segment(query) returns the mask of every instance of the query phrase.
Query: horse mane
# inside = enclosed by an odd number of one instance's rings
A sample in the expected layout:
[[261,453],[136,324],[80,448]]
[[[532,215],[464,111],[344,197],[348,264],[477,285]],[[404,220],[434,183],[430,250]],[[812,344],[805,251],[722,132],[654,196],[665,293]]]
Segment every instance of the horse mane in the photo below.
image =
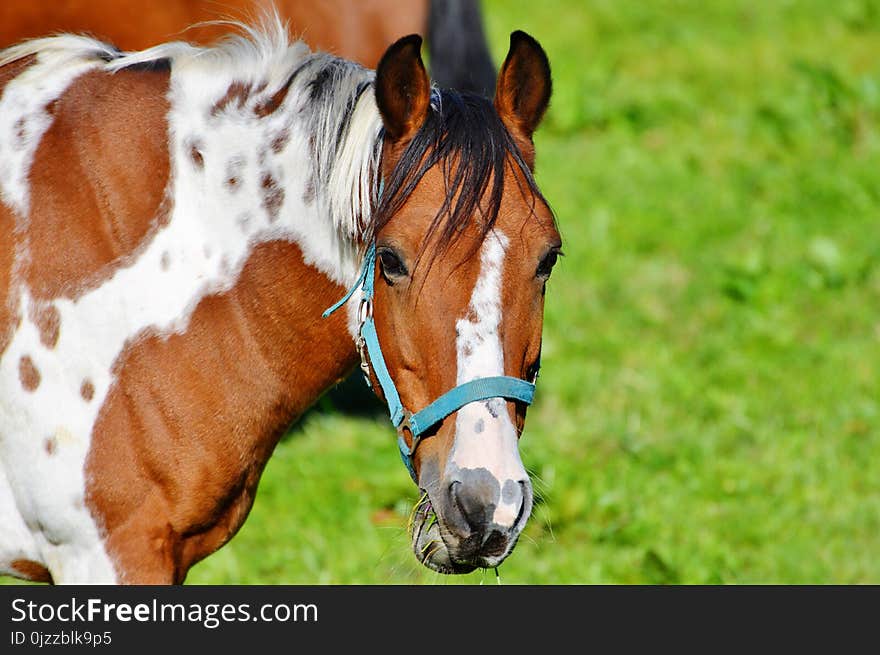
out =
[[133,68],[199,68],[210,76],[221,76],[252,91],[247,104],[251,108],[280,95],[284,102],[300,101],[300,120],[306,120],[313,163],[315,196],[339,233],[353,245],[365,243],[403,206],[427,171],[437,164],[443,168],[447,195],[431,225],[428,236],[441,229],[441,244],[450,244],[476,216],[482,240],[492,230],[499,211],[505,183],[505,166],[519,171],[527,189],[535,199],[544,199],[519,149],[489,101],[480,95],[432,88],[431,111],[387,180],[380,199],[380,161],[384,131],[372,88],[376,73],[354,62],[325,53],[311,51],[303,41],[292,41],[287,27],[274,12],[260,17],[254,25],[223,20],[238,31],[209,46],[197,46],[181,41],[168,42],[139,52],[124,52],[87,35],[65,34],[33,39],[0,51],[0,66],[30,56],[50,56],[55,64],[77,66],[90,61],[94,68],[112,73]]
[[305,121],[314,168],[312,185],[315,198],[340,234],[352,241],[361,241],[372,220],[372,210],[377,198],[379,158],[381,153],[382,122],[373,95],[364,91],[371,88],[375,73],[358,64],[323,52],[313,52],[302,40],[292,40],[287,27],[275,13],[262,15],[254,25],[233,21],[221,21],[237,31],[208,46],[198,46],[181,41],[167,42],[142,51],[121,52],[112,45],[86,35],[64,34],[29,40],[0,51],[0,66],[31,56],[47,57],[54,67],[89,68],[113,73],[125,70],[141,69],[197,70],[215,80],[219,75],[247,95],[246,103],[248,110],[275,102],[300,102],[297,120]]
[[429,114],[425,122],[407,146],[385,186],[385,192],[376,213],[372,230],[379,230],[404,204],[429,169],[440,165],[444,178],[446,197],[430,225],[424,243],[439,230],[439,252],[428,253],[430,261],[456,240],[466,226],[475,221],[478,232],[471,254],[477,250],[496,223],[505,187],[505,170],[510,169],[521,192],[532,194],[532,216],[538,199],[547,204],[521,151],[488,99],[475,93],[460,93],[454,90],[433,87]]

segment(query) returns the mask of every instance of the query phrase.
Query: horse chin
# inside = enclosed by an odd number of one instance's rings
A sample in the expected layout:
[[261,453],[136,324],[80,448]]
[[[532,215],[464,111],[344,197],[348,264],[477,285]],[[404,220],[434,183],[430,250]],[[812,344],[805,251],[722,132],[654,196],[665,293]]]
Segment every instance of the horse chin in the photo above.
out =
[[447,574],[463,574],[472,572],[477,566],[458,562],[452,559],[450,552],[442,536],[440,520],[433,509],[430,500],[426,499],[415,507],[411,529],[413,552],[418,560],[426,567],[437,572]]

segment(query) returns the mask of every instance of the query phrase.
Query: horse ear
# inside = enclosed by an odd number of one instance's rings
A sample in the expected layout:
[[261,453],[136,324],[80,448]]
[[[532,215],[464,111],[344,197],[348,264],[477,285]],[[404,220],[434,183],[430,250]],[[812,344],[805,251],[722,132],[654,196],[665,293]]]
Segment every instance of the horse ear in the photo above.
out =
[[508,129],[515,135],[529,140],[543,117],[550,100],[552,85],[549,61],[546,54],[540,45],[534,38],[522,31],[516,31],[511,34],[509,51],[500,71],[497,82],[494,102],[497,112]]
[[422,39],[419,35],[413,34],[400,39],[390,46],[381,59],[376,69],[375,92],[376,102],[382,118],[386,132],[392,141],[398,142],[410,140],[426,120],[430,104],[430,82],[420,55]]

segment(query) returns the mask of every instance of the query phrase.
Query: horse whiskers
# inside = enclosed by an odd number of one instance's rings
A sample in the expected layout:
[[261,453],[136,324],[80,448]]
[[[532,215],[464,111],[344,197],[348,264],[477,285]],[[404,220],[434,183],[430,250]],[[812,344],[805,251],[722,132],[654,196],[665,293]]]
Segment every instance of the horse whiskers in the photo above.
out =
[[441,547],[442,549],[442,543],[438,543],[436,540],[429,543],[432,543],[430,544],[437,543],[437,547],[433,550],[428,553],[424,556],[424,560],[427,560],[440,550]]
[[[500,577],[499,568],[501,568],[497,566],[493,568],[495,573],[496,583],[499,586],[503,585]],[[484,583],[485,579],[485,575],[481,577],[479,584],[481,587]]]
[[428,497],[428,493],[425,491],[419,499],[414,505],[409,515],[407,523],[407,530],[409,534],[412,534],[414,527],[415,516],[419,509],[424,506],[426,501]]
[[537,513],[540,514],[540,520],[543,525],[546,526],[546,531],[549,532],[549,537],[551,542],[555,542],[556,540],[555,534],[553,530],[552,520],[550,512],[548,511],[546,507],[540,507]]
[[414,521],[415,515],[420,505],[424,498],[424,494],[417,503],[414,504],[409,514],[407,522],[407,530],[411,535],[414,525]]

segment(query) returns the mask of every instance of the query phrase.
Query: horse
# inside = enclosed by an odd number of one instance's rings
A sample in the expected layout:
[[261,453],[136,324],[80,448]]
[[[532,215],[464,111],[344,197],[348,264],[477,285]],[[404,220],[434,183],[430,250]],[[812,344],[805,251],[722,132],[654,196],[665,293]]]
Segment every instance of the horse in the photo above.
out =
[[432,570],[455,574],[498,565],[510,554],[529,516],[534,496],[517,448],[539,368],[546,283],[562,246],[556,219],[534,180],[534,135],[552,94],[549,61],[537,40],[521,31],[513,32],[493,100],[432,85],[421,59],[421,36],[407,35],[389,46],[375,71],[292,40],[277,18],[205,47],[175,42],[128,54],[87,36],[60,35],[29,41],[0,52],[0,529],[0,572],[27,579],[62,584],[182,584],[190,567],[227,543],[247,519],[264,466],[287,427],[323,394],[360,365],[396,427],[402,457],[422,495],[413,518],[411,546],[417,559]]
[[[311,47],[357,61],[374,69],[386,48],[396,39],[412,32],[426,32],[432,77],[439,86],[491,95],[495,87],[495,69],[487,44],[478,0],[321,0],[274,0],[277,11]],[[225,35],[229,26],[221,18],[228,17],[242,19],[262,6],[254,0],[225,0],[221,3],[186,0],[150,0],[148,11],[144,11],[144,3],[136,0],[66,0],[62,2],[34,2],[30,0],[4,0],[0,5],[0,47],[11,45],[23,39],[40,37],[56,32],[87,32],[126,50],[142,50],[170,39],[183,37],[203,46]]]

